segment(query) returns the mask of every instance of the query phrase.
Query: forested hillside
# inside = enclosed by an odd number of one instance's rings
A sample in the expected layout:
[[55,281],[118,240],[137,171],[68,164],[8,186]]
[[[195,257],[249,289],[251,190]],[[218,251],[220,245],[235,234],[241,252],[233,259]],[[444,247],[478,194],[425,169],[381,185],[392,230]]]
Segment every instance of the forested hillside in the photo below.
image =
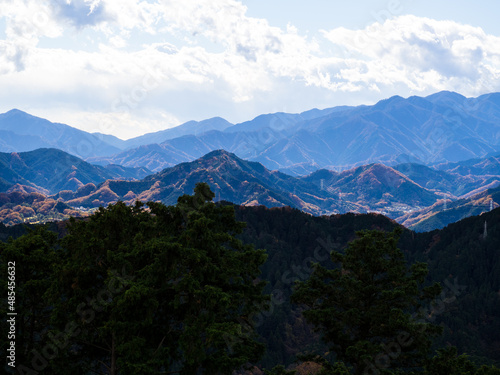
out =
[[[497,334],[500,330],[500,247],[500,208],[483,215],[466,219],[440,230],[423,233],[415,233],[404,229],[399,245],[409,262],[422,261],[428,263],[429,269],[428,283],[439,282],[446,291],[458,291],[455,299],[446,304],[444,310],[435,316],[435,322],[445,325],[444,334],[438,341],[440,346],[450,343],[457,346],[459,351],[496,362],[500,361],[500,347]],[[381,215],[371,214],[348,214],[325,217],[315,217],[288,208],[236,207],[237,219],[247,222],[247,226],[242,237],[245,241],[267,250],[269,259],[263,267],[263,276],[269,283],[267,291],[282,296],[285,302],[274,307],[274,311],[264,321],[258,330],[269,338],[268,347],[274,348],[271,355],[268,348],[267,356],[277,356],[280,360],[291,361],[295,354],[317,344],[317,337],[311,340],[309,328],[301,317],[298,309],[289,303],[289,298],[295,280],[304,281],[311,273],[311,262],[317,262],[325,266],[333,266],[326,254],[333,250],[343,250],[354,237],[356,231],[364,229],[376,229],[390,231],[398,224]],[[484,239],[484,225],[487,221],[487,235]]]
[[[89,224],[74,222],[69,228],[62,222],[50,226],[63,239],[62,246],[70,252],[86,257],[79,261],[67,259],[62,267],[51,268],[48,262],[41,275],[51,281],[55,272],[60,272],[67,268],[66,277],[81,273],[81,277],[105,278],[105,268],[126,266],[138,279],[127,298],[135,298],[141,307],[149,300],[157,304],[161,289],[155,289],[155,279],[140,281],[145,270],[162,265],[162,259],[171,265],[170,255],[184,250],[190,253],[187,267],[207,281],[211,277],[212,255],[208,258],[189,249],[194,243],[201,252],[212,240],[233,241],[221,232],[213,237],[209,235],[216,215],[227,215],[234,207],[236,220],[247,223],[245,229],[238,236],[236,228],[224,227],[240,240],[266,252],[267,260],[260,266],[261,274],[257,279],[266,282],[262,296],[269,295],[269,301],[255,299],[254,309],[241,324],[243,336],[235,336],[230,327],[217,326],[225,345],[231,350],[246,342],[243,356],[259,369],[270,369],[277,365],[290,366],[296,361],[298,355],[310,353],[325,355],[332,360],[332,353],[326,355],[328,348],[321,340],[321,333],[316,331],[303,317],[304,307],[290,302],[296,281],[307,281],[313,272],[313,262],[330,269],[334,266],[329,255],[333,251],[343,253],[359,230],[393,231],[399,225],[385,216],[374,214],[350,214],[314,217],[296,209],[234,206],[228,202],[219,202],[220,214],[207,208],[201,217],[197,212],[200,203],[183,198],[178,205],[180,210],[173,222],[165,221],[175,210],[155,203],[151,207],[159,218],[152,221],[146,213],[134,208],[137,212],[125,220],[129,211],[118,207],[108,214],[102,209],[92,216]],[[497,245],[500,241],[500,208],[476,217],[472,217],[433,232],[417,233],[403,229],[398,245],[409,265],[417,261],[427,262],[429,271],[425,284],[441,283],[442,293],[418,311],[426,322],[443,326],[443,334],[434,341],[434,349],[455,345],[460,353],[466,353],[478,364],[500,363],[500,344],[498,340],[500,329],[500,250]],[[30,267],[37,267],[37,262],[46,262],[47,258],[30,257],[22,251],[34,251],[37,242],[24,242],[24,247],[10,249],[17,252],[20,260]],[[0,227],[0,239],[5,241],[7,236],[17,237],[31,230],[20,226]],[[68,288],[64,293],[70,296],[77,280],[70,277],[60,287]],[[56,239],[45,238],[45,250],[51,255],[56,248]],[[206,297],[209,304],[222,297],[216,286]],[[107,215],[121,215],[120,226],[102,221]],[[117,311],[105,309],[110,314],[102,324],[116,324]],[[260,337],[256,346],[246,339],[254,328]],[[129,227],[133,232],[108,238],[109,234],[122,231]],[[211,349],[200,342],[200,349],[210,358]],[[154,321],[156,308],[143,310]],[[95,365],[80,353],[78,358],[89,366]],[[194,226],[183,234],[184,220]],[[188,308],[188,301],[179,296],[178,303]],[[256,359],[260,344],[265,348],[260,359]],[[154,353],[155,347],[144,347],[144,353]],[[175,343],[163,355],[176,352]],[[228,215],[215,229],[230,222]],[[93,286],[87,293],[98,293],[98,286]],[[176,293],[191,287],[184,283]],[[180,236],[177,244],[172,248],[174,236]],[[59,324],[65,321],[64,315],[58,315]],[[88,262],[88,269],[84,272],[82,262]],[[140,261],[141,271],[132,266]],[[221,342],[214,341],[214,345],[221,350]],[[45,287],[38,285],[42,288],[37,293],[43,296]],[[135,318],[131,314],[126,316],[132,323]],[[161,342],[161,336],[155,336],[156,344]],[[1,244],[3,258],[7,248]],[[69,354],[60,361],[72,360]],[[198,329],[216,329],[209,325]],[[138,214],[138,222],[130,221]],[[147,259],[140,260],[144,251]],[[174,361],[171,366],[178,368]],[[96,272],[90,270],[97,266]]]

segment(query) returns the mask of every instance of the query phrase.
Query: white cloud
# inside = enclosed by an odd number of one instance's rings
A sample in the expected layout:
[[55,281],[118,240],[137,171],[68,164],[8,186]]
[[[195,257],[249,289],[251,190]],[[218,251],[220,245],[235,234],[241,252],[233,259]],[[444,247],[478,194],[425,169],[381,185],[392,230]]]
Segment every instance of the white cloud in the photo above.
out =
[[6,40],[0,40],[0,61],[2,68],[0,68],[0,74],[11,73],[17,71],[22,71],[25,67],[25,62],[30,53],[35,49],[39,39],[42,36],[54,37],[61,34],[62,30],[51,18],[51,11],[46,2],[38,2],[34,0],[28,0],[16,2],[5,0],[0,0],[0,9],[2,9],[2,15],[6,20],[6,28],[5,30]]
[[[295,103],[291,111],[342,104],[357,104],[368,99],[373,101],[394,94],[425,94],[445,89],[471,95],[500,90],[500,37],[486,34],[481,28],[451,22],[411,16],[401,16],[357,30],[338,28],[326,31],[314,40],[291,25],[284,29],[272,26],[267,20],[247,16],[247,8],[238,0],[57,0],[53,1],[21,0],[15,2],[0,0],[0,6],[6,21],[6,40],[0,40],[0,87],[9,87],[9,93],[0,90],[0,102],[22,107],[15,102],[27,103],[30,108],[54,107],[84,128],[99,115],[109,122],[112,116],[127,127],[126,135],[137,135],[166,121],[155,122],[149,113],[169,119],[168,123],[219,115],[242,121],[251,116]],[[41,37],[70,44],[62,48],[44,48],[39,45]],[[85,50],[82,40],[94,37],[97,49]],[[69,43],[67,33],[74,35]],[[72,110],[80,115],[70,117]]]
[[[464,25],[451,21],[440,21],[407,15],[388,20],[382,24],[375,23],[362,30],[351,30],[339,28],[324,32],[324,36],[331,42],[344,48],[351,61],[350,68],[342,72],[343,76],[347,75],[351,83],[363,85],[367,82],[386,85],[403,83],[415,91],[437,90],[445,88],[471,94],[499,89],[498,80],[499,70],[493,67],[498,65],[500,54],[500,38],[485,34],[481,28]],[[493,81],[491,88],[485,87],[485,77],[496,77],[497,82]]]

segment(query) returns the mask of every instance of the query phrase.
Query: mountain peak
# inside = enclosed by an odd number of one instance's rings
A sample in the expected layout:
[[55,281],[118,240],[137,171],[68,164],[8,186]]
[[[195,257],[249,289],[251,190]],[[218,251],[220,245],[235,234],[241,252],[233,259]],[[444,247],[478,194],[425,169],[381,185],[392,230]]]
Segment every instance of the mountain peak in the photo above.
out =
[[13,109],[12,109],[6,112],[5,114],[27,114],[27,113],[21,110],[15,108]]
[[224,156],[228,156],[232,158],[239,159],[235,154],[227,151],[223,149],[220,149],[209,152],[200,159],[208,159],[210,158]]
[[460,103],[467,99],[462,95],[455,92],[444,90],[431,95],[430,95],[424,98],[434,103],[439,102],[456,102]]
[[200,123],[214,121],[222,122],[230,124],[227,120],[219,116],[216,116],[205,120],[199,121]]
[[12,131],[17,134],[28,134],[35,135],[33,131],[33,127],[37,128],[44,127],[49,128],[53,128],[58,125],[64,125],[62,124],[56,124],[46,119],[39,117],[33,115],[18,109],[14,108],[0,115],[0,130],[8,130]]
[[391,106],[392,106],[397,103],[403,102],[406,99],[398,95],[397,95],[390,97],[391,98],[381,100],[374,105],[374,108],[380,110],[385,110]]
[[0,114],[1,117],[21,117],[34,119],[39,120],[43,120],[49,122],[49,121],[32,115],[24,111],[14,108],[2,114]]
[[119,149],[105,142],[100,140],[95,136],[86,132],[61,123],[52,122],[46,119],[38,117],[17,109],[13,109],[0,115],[0,132],[11,132],[8,138],[13,147],[5,149],[0,148],[0,150],[6,151],[14,150],[19,152],[32,151],[41,148],[57,148],[77,156],[81,157],[102,156],[116,153]]

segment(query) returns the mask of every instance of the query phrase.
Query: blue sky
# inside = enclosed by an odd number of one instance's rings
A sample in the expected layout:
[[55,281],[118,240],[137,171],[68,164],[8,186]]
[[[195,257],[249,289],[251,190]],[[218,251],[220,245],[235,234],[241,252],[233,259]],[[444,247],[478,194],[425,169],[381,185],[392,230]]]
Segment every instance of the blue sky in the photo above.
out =
[[178,125],[189,120],[199,120],[219,116],[235,123],[251,119],[259,114],[282,111],[295,113],[310,109],[346,105],[369,104],[393,95],[426,95],[443,90],[456,91],[468,97],[500,90],[500,1],[433,0],[364,0],[342,1],[312,0],[170,0],[0,0],[0,112],[17,108],[53,121],[62,122],[88,131],[112,134],[124,139]]

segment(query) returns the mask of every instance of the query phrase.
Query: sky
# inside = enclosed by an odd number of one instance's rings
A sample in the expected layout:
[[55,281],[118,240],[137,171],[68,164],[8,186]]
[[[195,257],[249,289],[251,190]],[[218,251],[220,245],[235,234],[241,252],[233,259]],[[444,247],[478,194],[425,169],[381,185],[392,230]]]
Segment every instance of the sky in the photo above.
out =
[[261,114],[279,112],[299,113],[314,108],[326,108],[341,105],[371,104],[394,95],[406,97],[414,95],[423,96],[444,90],[454,91],[469,97],[500,91],[500,2],[496,0],[352,0],[348,1],[322,0],[0,0],[0,113],[16,108],[52,121],[65,123],[86,131],[110,134],[126,139],[176,126],[190,120],[202,120],[218,116],[235,123],[249,120]]

